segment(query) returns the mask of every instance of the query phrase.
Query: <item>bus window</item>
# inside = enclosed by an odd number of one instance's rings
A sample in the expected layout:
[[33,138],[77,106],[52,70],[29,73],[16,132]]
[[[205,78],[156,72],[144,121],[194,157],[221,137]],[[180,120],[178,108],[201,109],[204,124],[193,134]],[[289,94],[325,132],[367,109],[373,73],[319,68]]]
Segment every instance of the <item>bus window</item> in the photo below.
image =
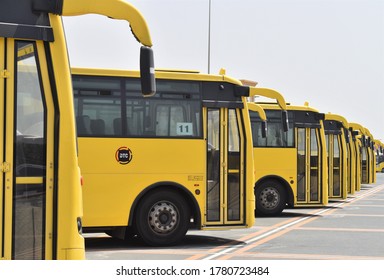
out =
[[274,111],[270,110],[265,112],[268,120],[268,127],[267,134],[265,138],[262,135],[262,129],[261,120],[256,112],[250,110],[250,116],[252,120],[251,125],[254,143],[254,147],[294,147],[294,132],[292,122],[293,117],[292,112],[288,112],[289,127],[288,131],[284,131],[284,126],[283,124],[281,111]]
[[[201,130],[200,126],[201,120],[200,97],[194,93],[182,94],[177,94],[178,88],[169,88],[167,93],[160,93],[168,88],[160,84],[158,94],[149,99],[143,98],[140,94],[139,81],[119,79],[111,79],[91,77],[84,78],[74,77],[75,111],[79,136],[96,137],[108,136],[117,137],[173,137],[177,138],[192,137],[201,137]],[[199,88],[193,90],[198,92]]]
[[115,131],[114,120],[121,117],[120,90],[120,81],[116,79],[105,79],[98,82],[98,87],[96,91],[94,84],[89,82],[87,84],[83,83],[83,87],[80,89],[74,92],[75,96],[75,110],[78,133],[79,136],[92,136],[115,135]]

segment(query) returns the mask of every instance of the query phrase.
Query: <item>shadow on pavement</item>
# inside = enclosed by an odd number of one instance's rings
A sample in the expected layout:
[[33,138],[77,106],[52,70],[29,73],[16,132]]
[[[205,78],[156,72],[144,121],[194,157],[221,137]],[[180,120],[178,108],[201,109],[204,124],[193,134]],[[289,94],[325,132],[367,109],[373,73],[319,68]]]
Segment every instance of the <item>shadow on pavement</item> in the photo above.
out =
[[199,235],[194,234],[190,235],[187,234],[183,241],[177,245],[162,247],[156,247],[150,246],[146,244],[138,237],[134,237],[128,240],[122,240],[107,236],[89,237],[85,237],[85,246],[86,250],[90,251],[107,250],[125,250],[129,249],[134,250],[140,249],[141,250],[171,249],[180,249],[203,248],[207,248],[207,249],[219,246],[229,246],[244,245],[245,243],[240,241],[219,237]]

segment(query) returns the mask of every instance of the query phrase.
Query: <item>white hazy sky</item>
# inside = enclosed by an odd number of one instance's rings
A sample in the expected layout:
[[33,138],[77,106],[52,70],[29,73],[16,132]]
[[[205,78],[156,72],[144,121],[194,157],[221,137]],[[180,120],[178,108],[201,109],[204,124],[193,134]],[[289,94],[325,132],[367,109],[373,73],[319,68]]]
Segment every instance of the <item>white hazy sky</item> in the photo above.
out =
[[[283,94],[286,100],[292,104],[301,105],[306,101],[313,107],[324,113],[329,112],[342,115],[350,122],[357,122],[368,128],[376,139],[384,139],[384,0],[211,0],[210,72],[217,74],[220,68],[225,68],[229,76],[240,79],[250,79],[258,82],[260,87],[273,88]],[[208,30],[209,0],[132,0],[128,1],[139,9],[146,18],[152,37],[156,68],[190,69],[208,73]],[[127,23],[120,21],[113,21],[105,17],[91,15],[79,17],[65,17],[64,21],[71,63],[72,66],[127,69],[139,69],[139,45],[131,34]]]

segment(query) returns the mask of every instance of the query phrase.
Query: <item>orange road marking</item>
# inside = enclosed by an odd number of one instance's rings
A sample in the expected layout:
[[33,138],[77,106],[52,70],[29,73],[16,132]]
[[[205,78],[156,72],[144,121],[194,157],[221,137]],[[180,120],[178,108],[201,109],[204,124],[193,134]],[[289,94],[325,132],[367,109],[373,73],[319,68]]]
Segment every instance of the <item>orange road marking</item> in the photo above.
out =
[[[276,228],[280,227],[300,219],[300,217],[295,217],[288,220],[284,221],[281,222],[272,226],[266,227],[256,232],[251,233],[239,239],[239,241],[244,241],[252,239],[253,237],[261,235]],[[197,254],[190,257],[185,260],[197,260],[205,257],[208,255],[213,254],[220,251],[225,249],[232,245],[232,244],[236,242],[228,242],[228,243],[211,249],[207,251],[202,254]],[[317,211],[318,211],[318,209],[314,209],[316,210],[311,211],[307,214],[303,215],[304,216],[308,216]]]
[[[271,234],[256,241],[257,242],[252,242],[247,246],[237,249],[231,250],[230,255],[228,249],[224,250],[221,257],[216,253],[217,257],[215,256],[207,257],[206,259],[216,258],[222,260],[226,259],[230,259],[232,256],[241,254],[251,249],[267,242],[278,237],[310,222],[323,216],[319,215],[320,216],[308,218],[304,218],[296,224],[294,222],[286,228],[279,231]],[[332,209],[327,209],[316,212],[315,214],[321,214],[328,215],[340,209],[339,207],[349,205],[366,197],[374,194],[384,189],[384,185],[380,185],[370,190],[365,193],[355,197],[351,199],[348,199],[338,204],[332,206],[336,208]]]
[[248,257],[253,260],[256,258],[263,259],[268,259],[301,260],[379,260],[383,261],[383,257],[361,256],[338,255],[332,255],[310,254],[300,254],[278,253],[271,253],[249,252],[245,252],[242,256],[244,260]]
[[300,230],[317,231],[339,231],[356,232],[375,232],[384,233],[384,229],[373,229],[355,228],[330,228],[312,227],[305,227],[301,228],[296,228],[296,230]]

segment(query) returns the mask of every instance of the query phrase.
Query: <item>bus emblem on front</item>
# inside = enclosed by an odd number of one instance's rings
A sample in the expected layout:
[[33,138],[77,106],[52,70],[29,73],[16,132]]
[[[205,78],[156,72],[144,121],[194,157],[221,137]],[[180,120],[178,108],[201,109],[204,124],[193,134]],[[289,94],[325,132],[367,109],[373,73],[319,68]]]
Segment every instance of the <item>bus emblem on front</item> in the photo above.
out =
[[115,156],[115,158],[119,163],[124,165],[129,163],[132,159],[133,157],[132,152],[129,148],[125,147],[121,147],[116,151]]

